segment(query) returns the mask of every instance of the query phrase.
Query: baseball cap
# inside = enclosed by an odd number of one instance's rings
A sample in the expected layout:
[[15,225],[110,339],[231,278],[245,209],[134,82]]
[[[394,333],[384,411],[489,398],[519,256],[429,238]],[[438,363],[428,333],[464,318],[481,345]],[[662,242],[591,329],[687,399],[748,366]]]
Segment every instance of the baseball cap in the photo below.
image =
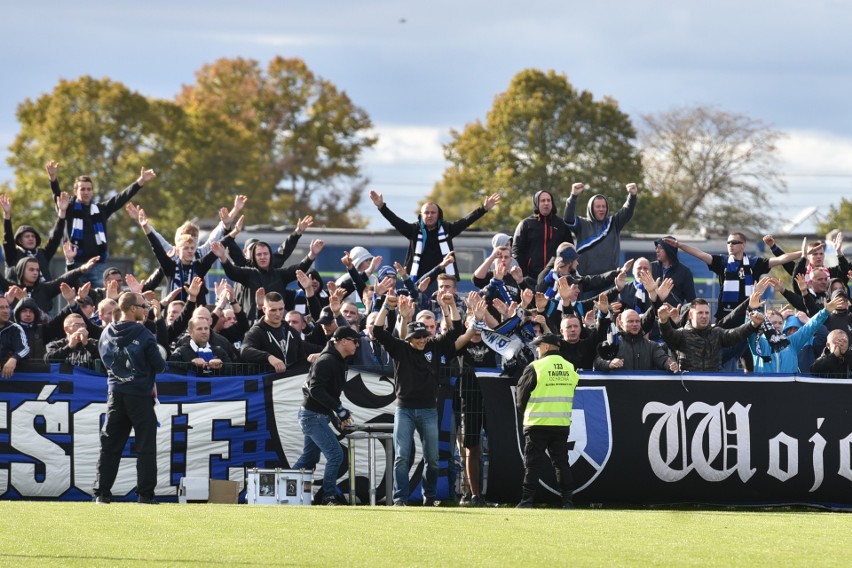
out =
[[330,307],[327,306],[321,309],[320,316],[316,319],[316,323],[322,325],[327,325],[333,322],[335,318],[332,311]]
[[552,333],[549,333],[538,336],[530,343],[535,346],[539,345],[543,343],[559,347],[560,345],[560,336]]
[[407,324],[407,333],[404,340],[428,337],[431,335],[423,322],[411,322]]
[[332,338],[336,341],[344,339],[351,339],[357,341],[360,339],[360,334],[356,331],[350,327],[346,326],[344,327],[340,327],[335,331]]

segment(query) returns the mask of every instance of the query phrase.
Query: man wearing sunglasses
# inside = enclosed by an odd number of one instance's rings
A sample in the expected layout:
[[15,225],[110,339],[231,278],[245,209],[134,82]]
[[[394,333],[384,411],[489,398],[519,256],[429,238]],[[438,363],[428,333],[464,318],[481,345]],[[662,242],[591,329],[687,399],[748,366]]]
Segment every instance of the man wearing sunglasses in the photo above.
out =
[[663,238],[664,242],[693,256],[706,263],[712,272],[717,274],[720,286],[720,294],[715,317],[718,322],[752,294],[754,284],[773,267],[795,261],[801,257],[801,251],[787,253],[771,258],[767,258],[745,255],[746,237],[742,232],[730,233],[727,239],[727,254],[709,254],[695,247],[669,237]]
[[110,504],[112,497],[111,489],[117,475],[121,457],[132,428],[135,432],[135,444],[137,455],[137,494],[139,504],[156,504],[154,493],[157,479],[156,448],[157,417],[154,409],[156,392],[155,387],[156,374],[165,370],[165,365],[154,336],[143,324],[147,317],[150,307],[141,294],[126,292],[119,297],[118,306],[121,312],[120,321],[109,324],[104,330],[99,341],[99,353],[108,373],[108,395],[105,421],[100,434],[100,452],[94,489],[96,504]]

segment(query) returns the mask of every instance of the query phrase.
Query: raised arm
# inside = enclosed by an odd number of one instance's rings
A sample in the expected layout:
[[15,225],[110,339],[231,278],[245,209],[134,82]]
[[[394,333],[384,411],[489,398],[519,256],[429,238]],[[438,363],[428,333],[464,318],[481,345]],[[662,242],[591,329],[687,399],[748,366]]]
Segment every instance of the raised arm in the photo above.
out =
[[676,239],[667,237],[662,240],[674,248],[677,248],[697,258],[709,266],[712,264],[712,255],[685,243],[681,243]]

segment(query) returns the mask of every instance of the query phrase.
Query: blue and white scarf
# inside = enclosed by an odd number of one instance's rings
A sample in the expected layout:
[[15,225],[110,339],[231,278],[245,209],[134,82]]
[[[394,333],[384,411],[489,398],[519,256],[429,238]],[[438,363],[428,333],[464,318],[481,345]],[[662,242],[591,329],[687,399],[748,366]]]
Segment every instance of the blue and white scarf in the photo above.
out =
[[[95,233],[95,241],[99,250],[100,262],[104,262],[107,258],[107,241],[105,231],[103,218],[96,204],[92,203],[89,207],[89,212]],[[83,206],[79,201],[75,201],[72,216],[73,215],[71,236],[70,240],[77,248],[76,259],[82,260],[84,253],[82,245],[83,241]]]
[[204,347],[200,347],[196,344],[194,340],[190,340],[190,346],[193,351],[197,354],[198,358],[200,358],[207,362],[212,361],[215,357],[213,352],[208,343],[208,345]]
[[[732,308],[736,306],[743,299],[749,297],[753,291],[754,280],[748,256],[743,256],[742,261],[737,261],[732,254],[728,258],[726,269],[724,276],[722,295],[721,299],[723,304]],[[741,285],[745,286],[741,291]]]
[[[412,281],[416,281],[418,276],[421,258],[427,237],[427,230],[422,220],[418,221],[420,230],[416,242],[410,277]],[[446,255],[450,253],[450,249],[447,236],[442,224],[438,222],[438,240],[442,257],[446,257]],[[445,267],[445,272],[450,275],[456,276],[454,262]]]
[[576,250],[578,254],[585,252],[601,242],[606,238],[611,227],[613,217],[609,216],[603,223],[601,231],[591,236],[576,245]]

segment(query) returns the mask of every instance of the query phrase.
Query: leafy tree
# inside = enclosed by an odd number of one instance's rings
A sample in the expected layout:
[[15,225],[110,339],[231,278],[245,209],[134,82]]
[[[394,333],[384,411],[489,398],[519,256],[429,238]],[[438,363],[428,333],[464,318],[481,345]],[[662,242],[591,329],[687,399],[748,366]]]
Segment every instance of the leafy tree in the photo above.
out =
[[[148,98],[113,80],[87,77],[60,81],[53,91],[19,104],[17,115],[22,128],[10,148],[9,164],[15,169],[15,187],[10,190],[16,224],[29,223],[45,235],[56,217],[43,164],[52,159],[60,162],[59,182],[70,192],[76,175],[92,175],[99,198],[124,188],[137,177],[141,166],[152,167],[159,175],[135,197],[159,230],[167,236],[187,218],[215,218],[219,207],[231,205],[235,193],[249,194],[249,223],[276,222],[294,224],[298,218],[312,214],[316,223],[343,227],[364,225],[366,220],[350,213],[357,207],[367,180],[360,174],[361,155],[377,141],[367,133],[372,126],[368,115],[326,79],[317,78],[301,60],[277,57],[263,70],[255,60],[223,59],[199,69],[194,85],[186,86],[174,101]],[[110,226],[111,254],[138,258],[148,269],[153,263],[146,239],[132,222],[111,222]]]
[[[51,93],[44,94],[35,100],[27,99],[16,110],[22,128],[10,147],[11,155],[7,161],[15,170],[15,187],[9,190],[13,203],[13,218],[16,225],[32,224],[45,236],[54,222],[56,215],[44,165],[53,158],[61,163],[59,178],[64,190],[72,192],[74,178],[78,175],[91,175],[95,181],[96,199],[104,198],[112,192],[122,190],[138,177],[140,168],[171,163],[166,141],[161,135],[165,123],[173,120],[179,109],[167,101],[151,100],[117,82],[85,76],[74,80],[61,80]],[[137,255],[147,246],[131,224],[112,222],[110,226],[113,254]],[[140,198],[147,200],[158,179],[140,193]]]
[[315,76],[301,60],[276,57],[263,71],[257,61],[242,59],[222,59],[201,69],[196,75],[196,83],[183,89],[177,100],[189,118],[192,151],[181,156],[191,167],[186,168],[194,177],[185,181],[203,195],[218,191],[247,193],[251,197],[248,211],[254,219],[293,223],[301,216],[312,214],[316,223],[342,227],[363,225],[366,221],[351,213],[360,201],[366,182],[360,174],[360,160],[364,151],[375,144],[376,138],[367,134],[372,124],[366,113],[328,81]]
[[827,234],[835,229],[839,229],[842,231],[849,231],[852,227],[852,201],[845,198],[841,198],[840,202],[837,206],[833,205],[830,208],[824,222],[819,223],[817,230],[818,234]]
[[[580,181],[590,185],[591,190],[582,193],[577,211],[585,211],[585,203],[595,192],[607,195],[618,208],[626,198],[625,184],[642,181],[642,169],[637,149],[631,144],[637,135],[629,118],[611,97],[595,100],[590,92],[576,90],[563,74],[528,69],[516,74],[506,91],[497,96],[484,124],[479,119],[469,124],[460,132],[452,130],[452,139],[444,148],[449,165],[428,199],[439,203],[448,217],[457,217],[480,205],[487,195],[498,192],[504,197],[500,205],[477,223],[479,227],[512,232],[518,220],[532,213],[532,197],[536,191],[544,189],[553,191],[559,213],[570,193],[571,183]],[[640,192],[640,204],[646,195]],[[640,229],[631,222],[630,229]]]
[[681,203],[680,214],[670,218],[675,227],[696,229],[702,227],[723,231],[746,228],[760,231],[773,225],[771,202],[777,193],[786,192],[786,184],[780,171],[776,144],[781,134],[758,120],[712,107],[685,107],[654,115],[644,115],[640,139],[648,189],[660,195],[668,195]]

